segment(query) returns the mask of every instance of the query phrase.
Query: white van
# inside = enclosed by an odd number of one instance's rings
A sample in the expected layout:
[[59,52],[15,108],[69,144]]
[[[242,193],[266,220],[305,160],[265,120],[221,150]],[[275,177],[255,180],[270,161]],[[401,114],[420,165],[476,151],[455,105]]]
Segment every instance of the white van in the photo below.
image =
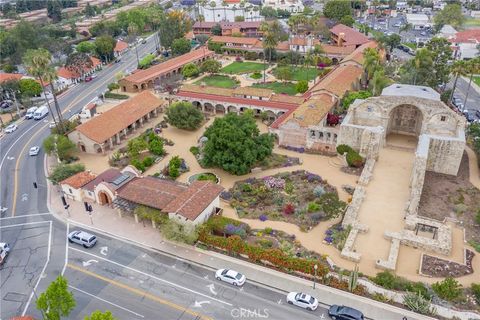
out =
[[38,109],[38,107],[32,107],[28,109],[25,116],[26,119],[32,119],[34,116],[35,111],[39,110]]
[[40,106],[35,112],[33,118],[36,120],[40,120],[47,116],[49,112],[47,106]]

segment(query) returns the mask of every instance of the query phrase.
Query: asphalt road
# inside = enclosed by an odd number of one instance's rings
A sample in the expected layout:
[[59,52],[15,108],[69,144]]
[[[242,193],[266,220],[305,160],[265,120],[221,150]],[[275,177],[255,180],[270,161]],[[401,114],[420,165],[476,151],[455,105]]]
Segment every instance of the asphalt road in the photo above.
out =
[[[477,110],[480,110],[480,94],[472,87],[468,89],[469,85],[469,81],[468,81],[463,78],[458,78],[457,84],[454,95],[460,98],[463,104],[468,90],[468,98],[465,106],[465,110],[469,110],[470,113],[474,115]],[[454,79],[449,83],[449,88],[453,88]],[[474,116],[478,119],[480,118],[479,116]]]
[[[33,298],[33,289],[40,293],[61,273],[65,263],[65,244],[66,226],[51,216],[46,205],[47,193],[43,150],[38,156],[28,157],[28,151],[31,146],[40,146],[49,133],[48,124],[51,120],[51,115],[41,121],[21,120],[18,124],[18,129],[13,133],[4,135],[0,140],[0,207],[8,209],[2,213],[0,224],[0,241],[11,244],[12,251],[0,272],[0,319],[7,319],[12,316],[28,313],[34,313]],[[77,113],[88,103],[106,91],[107,85],[115,80],[117,72],[134,69],[137,63],[135,51],[131,49],[127,54],[122,57],[122,62],[103,67],[96,79],[87,83],[80,83],[57,98],[65,118]],[[151,37],[146,44],[139,45],[138,49],[140,58],[155,50],[155,43]],[[48,226],[48,242],[45,243],[45,227]],[[39,189],[33,189],[33,182],[37,182]]]

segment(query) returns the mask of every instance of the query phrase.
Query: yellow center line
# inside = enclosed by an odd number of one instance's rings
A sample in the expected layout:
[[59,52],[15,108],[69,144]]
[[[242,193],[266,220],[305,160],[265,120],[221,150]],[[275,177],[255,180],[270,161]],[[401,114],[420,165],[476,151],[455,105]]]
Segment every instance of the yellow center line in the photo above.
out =
[[[47,125],[44,125],[32,135],[30,139],[25,143],[17,159],[15,166],[14,187],[13,199],[12,210],[12,217],[15,216],[16,206],[17,202],[18,182],[18,172],[21,158],[25,153],[26,149],[30,144],[30,143],[43,129],[47,127]],[[62,111],[62,115],[69,111],[77,101],[85,97],[84,95],[79,95]],[[89,90],[94,91],[101,87],[105,83],[100,83]],[[55,108],[54,104],[52,108]],[[111,78],[115,75],[112,76]]]
[[120,288],[124,289],[142,297],[145,297],[151,300],[170,307],[177,310],[184,312],[195,317],[200,317],[200,319],[209,320],[213,320],[212,318],[208,317],[196,312],[190,310],[182,306],[148,293],[146,291],[134,288],[127,285],[105,277],[90,271],[83,268],[69,263],[67,266],[72,269],[76,270],[90,276],[106,282]]

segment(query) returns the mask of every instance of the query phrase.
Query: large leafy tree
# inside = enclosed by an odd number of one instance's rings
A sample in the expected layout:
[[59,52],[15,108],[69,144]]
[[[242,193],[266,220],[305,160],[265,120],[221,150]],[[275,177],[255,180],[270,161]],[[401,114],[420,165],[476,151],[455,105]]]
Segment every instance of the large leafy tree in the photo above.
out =
[[219,167],[228,172],[233,174],[240,175],[248,173],[254,164],[264,159],[271,154],[274,142],[273,136],[269,134],[259,134],[259,130],[251,112],[246,112],[241,115],[230,113],[221,118],[216,118],[213,124],[205,130],[205,135],[208,139],[204,146],[202,153],[203,155],[202,161],[204,166],[211,167]]
[[52,19],[53,24],[54,23],[58,23],[62,18],[61,12],[62,10],[62,4],[57,0],[48,0],[47,3],[47,14],[50,19]]
[[108,311],[103,312],[96,310],[89,316],[87,316],[83,319],[86,320],[115,320],[118,319],[114,317],[111,312],[107,310]]
[[196,108],[189,102],[176,102],[166,109],[166,120],[172,125],[180,129],[192,130],[196,129],[200,127],[204,119],[202,112]]
[[55,167],[54,167],[53,171],[49,177],[48,178],[55,185],[73,175],[79,172],[85,171],[85,167],[83,164],[77,163],[75,164],[60,164]]
[[101,36],[96,38],[95,41],[96,51],[99,57],[104,61],[108,61],[112,59],[113,57],[114,50],[116,43],[115,39],[112,36],[108,35],[103,35]]
[[23,97],[31,97],[39,95],[42,93],[42,88],[40,84],[36,81],[33,79],[25,78],[27,79],[22,79],[18,81],[19,89],[22,96]]
[[185,38],[178,38],[180,39],[175,39],[172,43],[172,54],[175,55],[181,55],[187,53],[191,50],[191,44],[189,40]]
[[455,78],[454,80],[453,87],[451,93],[449,97],[449,101],[451,101],[454,95],[457,85],[458,79],[459,77],[467,74],[467,62],[463,60],[458,60],[456,61],[455,61],[451,68],[451,73],[453,73]]
[[91,58],[85,53],[80,52],[76,52],[68,56],[65,66],[67,69],[79,75],[83,75],[86,71],[92,68],[93,64]]
[[84,42],[80,42],[76,47],[76,51],[78,52],[90,54],[94,53],[96,49],[95,43],[94,42],[86,41],[82,41]]
[[444,38],[435,37],[427,43],[426,48],[430,51],[431,55],[433,68],[432,70],[432,76],[429,78],[428,85],[434,88],[442,84],[446,84],[449,80],[450,68],[448,61],[452,59],[452,51],[450,45],[452,44]]
[[56,280],[52,282],[46,290],[46,291],[41,294],[40,295],[36,303],[37,309],[41,310],[45,320],[58,320],[62,317],[68,317],[71,311],[75,308],[76,304],[74,297],[72,292],[68,291],[68,284],[67,279],[60,275]]
[[344,16],[350,15],[352,14],[352,10],[350,1],[338,0],[333,0],[327,2],[324,7],[323,12],[325,16],[326,17],[337,21],[341,20]]
[[434,18],[434,26],[437,31],[441,29],[445,25],[451,25],[455,28],[461,28],[465,21],[465,17],[462,12],[462,8],[460,4],[456,3],[452,3],[454,4],[449,4],[444,7],[444,9],[437,13]]
[[71,159],[72,154],[76,149],[75,144],[68,139],[65,135],[52,134],[43,141],[43,145],[46,153],[50,155],[53,154],[61,161]]
[[196,64],[192,63],[187,63],[182,69],[182,75],[186,78],[188,78],[196,76],[200,73],[200,70]]
[[166,15],[162,15],[160,18],[159,27],[160,38],[162,46],[166,48],[170,48],[174,40],[181,38],[191,29],[192,23],[186,11],[175,10],[170,12]]
[[208,59],[201,64],[200,70],[203,72],[205,72],[213,74],[218,73],[222,66],[220,62],[216,60],[212,59]]

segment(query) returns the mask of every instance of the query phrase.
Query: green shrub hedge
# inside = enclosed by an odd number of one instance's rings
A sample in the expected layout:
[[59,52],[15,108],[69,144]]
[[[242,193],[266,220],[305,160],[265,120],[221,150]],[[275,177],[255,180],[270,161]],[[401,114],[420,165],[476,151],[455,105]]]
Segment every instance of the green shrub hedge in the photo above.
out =
[[352,167],[358,168],[363,166],[364,162],[364,160],[359,154],[359,153],[354,150],[349,150],[351,151],[347,152],[346,160],[349,166]]
[[392,290],[402,291],[406,291],[414,293],[418,293],[426,299],[430,299],[431,297],[426,287],[423,283],[419,282],[412,282],[408,280],[401,277],[395,275],[388,271],[378,272],[375,277],[371,278],[374,283],[384,288]]
[[105,96],[105,98],[113,99],[124,100],[129,99],[129,96],[127,95],[121,94],[110,92],[106,92],[104,96]]
[[348,152],[353,150],[350,146],[343,144],[339,145],[338,145],[336,149],[339,154],[342,155],[346,153],[348,153]]

